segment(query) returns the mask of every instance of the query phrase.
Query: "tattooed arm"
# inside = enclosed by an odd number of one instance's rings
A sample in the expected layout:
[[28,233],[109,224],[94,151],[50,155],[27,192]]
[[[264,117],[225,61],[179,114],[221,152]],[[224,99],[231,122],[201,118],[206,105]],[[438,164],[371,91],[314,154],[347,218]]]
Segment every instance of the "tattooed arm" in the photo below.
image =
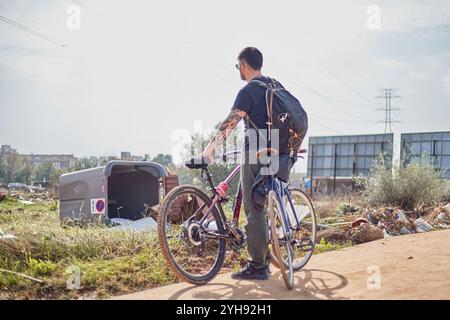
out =
[[211,163],[214,156],[215,150],[219,145],[223,143],[233,130],[241,119],[247,114],[243,111],[236,108],[233,108],[226,119],[222,122],[218,129],[218,130],[203,152],[202,155],[208,163]]

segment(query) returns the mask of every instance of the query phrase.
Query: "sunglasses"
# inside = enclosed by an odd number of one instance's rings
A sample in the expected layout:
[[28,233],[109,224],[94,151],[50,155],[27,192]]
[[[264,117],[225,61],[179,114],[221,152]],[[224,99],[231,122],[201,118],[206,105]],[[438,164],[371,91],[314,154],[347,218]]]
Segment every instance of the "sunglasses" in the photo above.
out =
[[241,66],[238,62],[235,66],[237,70],[240,70],[240,66]]

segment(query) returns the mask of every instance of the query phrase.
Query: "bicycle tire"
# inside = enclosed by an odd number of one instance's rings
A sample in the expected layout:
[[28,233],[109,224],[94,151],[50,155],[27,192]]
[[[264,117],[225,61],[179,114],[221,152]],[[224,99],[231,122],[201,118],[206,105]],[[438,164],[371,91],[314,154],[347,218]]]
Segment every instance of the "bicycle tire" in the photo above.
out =
[[[278,201],[275,191],[271,190],[268,196],[268,207],[267,211],[268,215],[271,234],[270,240],[271,240],[272,249],[278,263],[281,274],[284,282],[286,286],[289,290],[292,290],[294,286],[293,273],[293,269],[289,274],[281,255],[280,242],[279,244],[278,234],[276,226],[276,214],[274,209],[275,201]],[[283,230],[284,233],[284,227]]]
[[[161,250],[168,266],[180,280],[197,285],[205,284],[212,280],[219,272],[224,262],[226,249],[225,239],[219,239],[218,254],[217,258],[213,266],[206,275],[198,276],[194,276],[185,270],[177,263],[168,246],[166,234],[166,222],[169,215],[169,210],[171,203],[184,193],[198,196],[209,207],[211,204],[211,199],[201,190],[194,186],[188,185],[181,185],[171,190],[165,197],[160,207],[158,218],[158,232]],[[218,234],[224,234],[224,227],[218,211],[215,207],[211,212],[216,222]]]
[[[316,242],[317,224],[317,217],[315,211],[314,205],[309,197],[305,192],[298,188],[294,187],[289,187],[289,191],[291,192],[291,197],[295,191],[295,193],[301,194],[301,196],[307,203],[310,210],[310,214],[313,221],[312,224],[313,242],[311,250],[307,255],[306,259],[301,261],[298,263],[293,262],[293,267],[294,271],[298,271],[302,269],[309,261],[313,254]],[[273,255],[272,251],[269,251],[269,257],[272,265],[278,269],[280,268],[278,261]]]

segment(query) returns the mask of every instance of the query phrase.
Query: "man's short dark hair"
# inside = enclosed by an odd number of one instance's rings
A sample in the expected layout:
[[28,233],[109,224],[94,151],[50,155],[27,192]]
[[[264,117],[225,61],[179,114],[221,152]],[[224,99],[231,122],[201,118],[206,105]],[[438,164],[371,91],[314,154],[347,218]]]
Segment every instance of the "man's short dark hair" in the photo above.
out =
[[253,69],[257,71],[261,70],[263,63],[263,58],[262,54],[257,48],[253,47],[246,47],[239,53],[238,58],[239,60],[243,60]]

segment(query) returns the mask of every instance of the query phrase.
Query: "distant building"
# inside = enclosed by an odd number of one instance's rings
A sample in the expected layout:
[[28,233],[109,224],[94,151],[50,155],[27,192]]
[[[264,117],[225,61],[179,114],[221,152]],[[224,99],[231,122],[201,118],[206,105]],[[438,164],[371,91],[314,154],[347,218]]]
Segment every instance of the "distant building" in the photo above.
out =
[[47,163],[52,163],[53,167],[57,169],[67,169],[72,167],[75,165],[77,158],[75,158],[73,154],[62,154],[60,155],[56,154],[52,155],[36,154],[31,154],[27,155],[20,155],[25,159],[33,166],[38,166]]
[[60,169],[67,169],[72,167],[75,165],[77,158],[72,154],[54,154],[50,155],[40,154],[20,154],[14,149],[9,145],[2,145],[0,149],[0,159],[4,158],[11,155],[17,155],[22,158],[26,160],[30,165],[34,166],[38,166],[47,163],[51,163],[55,168]]
[[121,160],[132,161],[142,161],[144,157],[132,155],[131,154],[130,152],[121,152],[121,156],[120,158]]
[[14,150],[10,145],[2,145],[0,149],[0,159],[7,156],[14,154],[18,154],[15,148]]

